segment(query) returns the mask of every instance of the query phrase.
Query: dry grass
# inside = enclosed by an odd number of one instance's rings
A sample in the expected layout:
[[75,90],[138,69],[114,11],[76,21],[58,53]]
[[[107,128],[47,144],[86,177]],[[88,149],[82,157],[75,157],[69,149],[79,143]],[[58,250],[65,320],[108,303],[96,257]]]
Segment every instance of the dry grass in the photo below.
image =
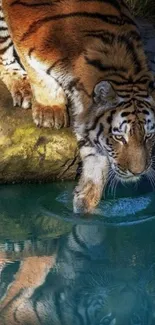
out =
[[135,16],[146,17],[154,18],[155,20],[155,0],[126,0],[126,2],[129,6],[130,7],[132,12]]

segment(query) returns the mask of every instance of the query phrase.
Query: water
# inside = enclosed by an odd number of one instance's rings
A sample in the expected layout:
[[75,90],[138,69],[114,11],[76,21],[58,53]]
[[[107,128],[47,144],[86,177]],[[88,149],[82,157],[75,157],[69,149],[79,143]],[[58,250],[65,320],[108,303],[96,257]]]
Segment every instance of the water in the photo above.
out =
[[131,186],[118,188],[115,199],[107,193],[94,214],[86,217],[72,214],[72,193],[75,183],[58,183],[39,185],[12,185],[0,186],[0,325],[148,325],[155,325],[155,194],[145,179],[138,187]]

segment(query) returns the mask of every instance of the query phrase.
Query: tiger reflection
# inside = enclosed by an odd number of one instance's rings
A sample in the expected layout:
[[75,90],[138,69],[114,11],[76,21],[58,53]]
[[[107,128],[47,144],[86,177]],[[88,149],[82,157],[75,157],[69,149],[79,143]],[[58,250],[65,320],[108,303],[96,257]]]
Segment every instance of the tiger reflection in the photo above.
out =
[[[21,250],[21,245],[15,244],[12,247],[12,252],[16,258],[16,261],[9,262],[11,248],[6,247],[1,251],[0,296],[1,301],[0,308],[0,325],[155,325],[155,308],[152,291],[150,291],[148,283],[148,278],[139,273],[134,272],[132,267],[128,265],[121,265],[111,262],[111,248],[103,228],[96,226],[78,225],[73,227],[72,231],[58,239],[32,243],[27,240]],[[150,270],[149,281],[152,281],[154,274],[153,266]]]

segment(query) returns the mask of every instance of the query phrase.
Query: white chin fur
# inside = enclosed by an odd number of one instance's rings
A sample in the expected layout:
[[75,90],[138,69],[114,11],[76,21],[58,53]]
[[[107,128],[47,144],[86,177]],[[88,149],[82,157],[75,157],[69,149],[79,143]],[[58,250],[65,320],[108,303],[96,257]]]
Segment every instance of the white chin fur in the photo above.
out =
[[141,176],[142,175],[137,176],[125,177],[120,176],[117,174],[116,173],[117,178],[122,182],[126,182],[124,183],[131,182],[129,183],[134,182],[136,182],[140,180]]

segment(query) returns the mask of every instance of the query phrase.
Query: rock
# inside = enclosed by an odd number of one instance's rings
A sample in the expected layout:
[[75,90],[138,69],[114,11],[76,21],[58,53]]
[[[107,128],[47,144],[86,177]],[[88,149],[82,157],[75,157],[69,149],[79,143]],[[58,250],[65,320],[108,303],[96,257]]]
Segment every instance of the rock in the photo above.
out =
[[12,108],[12,100],[4,84],[1,81],[0,86],[0,92],[1,96],[0,101],[0,183],[9,182],[32,181],[46,181],[58,179],[73,179],[76,173],[78,161],[78,153],[76,140],[70,129],[55,130],[42,128],[37,128],[32,121],[31,110],[25,110],[18,108]]
[[[44,181],[70,179],[74,179],[76,174],[79,158],[76,140],[71,130],[70,129],[54,130],[51,129],[37,128],[32,121],[31,110],[16,109],[12,107],[12,100],[6,88],[2,82],[0,82],[0,92],[1,96],[0,101],[0,177],[0,183],[28,181]],[[152,23],[145,20],[137,20],[139,26],[142,34],[145,49],[148,56],[151,68],[155,75],[155,29]]]

